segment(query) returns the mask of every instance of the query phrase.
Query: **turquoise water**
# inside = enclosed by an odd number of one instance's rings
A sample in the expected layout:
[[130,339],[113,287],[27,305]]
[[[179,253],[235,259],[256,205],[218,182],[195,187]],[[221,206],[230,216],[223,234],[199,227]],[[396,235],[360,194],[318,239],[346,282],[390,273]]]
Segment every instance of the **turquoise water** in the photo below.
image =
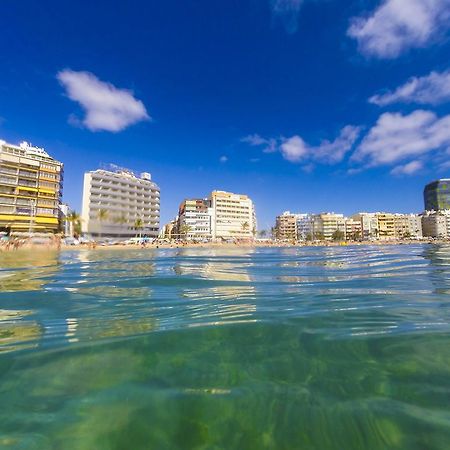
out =
[[315,449],[319,450],[384,449],[450,449],[450,246],[411,245],[407,246],[273,249],[191,249],[66,251],[61,253],[2,253],[0,257],[0,449],[110,450],[129,449]]

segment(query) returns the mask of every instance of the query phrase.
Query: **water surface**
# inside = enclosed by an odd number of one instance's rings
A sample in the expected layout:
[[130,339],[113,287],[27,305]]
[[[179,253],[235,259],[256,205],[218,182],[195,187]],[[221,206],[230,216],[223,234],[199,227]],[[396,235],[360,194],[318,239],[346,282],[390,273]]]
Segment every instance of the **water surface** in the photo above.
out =
[[397,246],[260,249],[203,249],[83,250],[27,253],[20,251],[0,254],[0,449],[130,450],[147,449],[346,449],[449,449],[450,435],[450,246],[411,245]]

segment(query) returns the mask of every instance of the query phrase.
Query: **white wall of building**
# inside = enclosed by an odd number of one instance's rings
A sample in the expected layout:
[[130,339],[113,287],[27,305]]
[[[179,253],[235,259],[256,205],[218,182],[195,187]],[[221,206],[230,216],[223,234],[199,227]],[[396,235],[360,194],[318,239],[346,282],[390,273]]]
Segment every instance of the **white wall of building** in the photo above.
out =
[[[140,178],[128,171],[111,171],[99,169],[95,171],[85,173],[83,191],[82,216],[82,231],[94,237],[132,237],[139,233],[151,237],[157,237],[159,232],[160,210],[160,191],[158,186],[152,182],[148,173],[143,173]],[[143,223],[143,229],[135,229],[135,223],[137,219],[141,219]],[[99,210],[105,210],[107,217],[103,220],[99,219]]]

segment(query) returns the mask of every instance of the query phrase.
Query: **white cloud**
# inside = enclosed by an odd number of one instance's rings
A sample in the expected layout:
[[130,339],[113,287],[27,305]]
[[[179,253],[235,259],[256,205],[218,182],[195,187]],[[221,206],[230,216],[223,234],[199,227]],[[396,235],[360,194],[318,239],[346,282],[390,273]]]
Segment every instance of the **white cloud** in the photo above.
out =
[[427,46],[437,37],[450,28],[450,0],[383,0],[380,6],[367,18],[360,17],[353,19],[347,33],[351,37],[357,40],[360,51],[367,56],[373,56],[381,58],[394,58],[412,48],[422,48]]
[[406,164],[397,166],[393,169],[392,168],[391,174],[396,175],[412,175],[417,172],[423,168],[423,164],[422,162],[417,160],[414,160]]
[[280,146],[280,150],[284,158],[285,159],[291,162],[298,162],[302,160],[307,158],[309,151],[308,147],[304,140],[299,136],[297,135],[290,138],[284,140]]
[[228,157],[226,156],[221,156],[219,160],[221,163],[226,163],[228,161]]
[[252,146],[264,146],[263,151],[265,153],[271,153],[277,151],[277,140],[273,138],[266,139],[262,137],[258,134],[254,134],[241,138],[240,142],[247,143]]
[[333,141],[324,140],[317,146],[310,146],[298,135],[292,137],[288,139],[284,139],[280,147],[280,151],[285,159],[292,162],[297,162],[308,159],[330,164],[335,164],[340,162],[351,149],[359,136],[361,129],[362,128],[348,125],[342,129],[339,136]]
[[[101,81],[93,73],[82,71],[77,72],[67,69],[57,73],[57,78],[66,91],[67,96],[72,100],[80,104],[85,112],[85,116],[81,121],[82,125],[92,131],[98,131],[102,130],[116,132],[120,131],[135,123],[145,120],[151,120],[142,101],[136,99],[131,91],[117,88],[110,83]],[[74,122],[73,115],[70,120]]]
[[333,141],[323,140],[318,146],[310,146],[301,136],[297,135],[287,138],[274,139],[274,138],[267,139],[262,137],[258,134],[249,135],[241,139],[241,142],[245,142],[252,146],[264,146],[263,151],[267,153],[279,150],[282,154],[283,158],[291,162],[315,161],[330,164],[334,164],[340,162],[351,149],[359,136],[361,128],[353,126],[346,126],[340,132],[339,136]]
[[390,164],[424,155],[435,150],[446,150],[450,145],[450,115],[439,118],[431,111],[417,110],[406,116],[399,113],[385,113],[380,116],[374,127],[370,130],[357,149],[352,157],[354,161],[364,162],[370,167]]
[[450,100],[450,70],[443,72],[431,72],[428,76],[410,78],[405,84],[399,87],[394,91],[379,95],[372,96],[368,102],[383,106],[398,102],[436,105]]
[[272,11],[274,15],[280,18],[285,28],[288,33],[293,33],[297,31],[298,23],[298,15],[301,8],[305,0],[271,0]]

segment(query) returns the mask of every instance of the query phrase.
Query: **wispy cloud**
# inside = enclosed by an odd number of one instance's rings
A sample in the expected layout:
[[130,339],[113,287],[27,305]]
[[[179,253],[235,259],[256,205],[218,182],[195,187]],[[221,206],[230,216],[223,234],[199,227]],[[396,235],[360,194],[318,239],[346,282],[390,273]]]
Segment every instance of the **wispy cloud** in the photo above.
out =
[[417,110],[408,115],[403,115],[399,113],[385,113],[380,116],[377,122],[370,130],[356,150],[352,157],[352,161],[364,163],[368,167],[387,165],[410,159],[415,159],[432,151],[445,150],[450,147],[450,114],[439,119],[433,111]]
[[[72,100],[80,104],[85,113],[85,117],[81,120],[81,124],[92,131],[98,131],[102,130],[114,132],[120,131],[135,123],[145,120],[151,120],[142,101],[136,99],[131,91],[117,88],[110,83],[101,81],[93,74],[89,72],[66,69],[61,71],[57,74],[57,78],[66,91],[66,95]],[[73,123],[74,119],[72,115],[70,119]]]
[[288,33],[296,33],[298,26],[298,15],[303,4],[305,0],[270,0],[273,14],[281,20],[285,28]]
[[423,167],[423,163],[418,160],[414,160],[406,164],[397,166],[392,169],[391,172],[392,175],[412,175],[424,168]]
[[429,75],[421,77],[412,77],[404,84],[393,91],[382,94],[372,96],[368,102],[382,106],[400,102],[435,105],[450,101],[450,70],[441,73],[433,71]]
[[224,155],[225,156],[221,156],[219,159],[220,162],[222,163],[226,163],[228,161],[228,157]]
[[254,147],[258,146],[263,146],[263,153],[271,153],[277,151],[277,140],[273,138],[266,139],[262,137],[258,134],[251,134],[240,139],[240,141]]
[[367,56],[372,56],[380,58],[395,58],[412,48],[422,48],[428,46],[433,40],[441,35],[450,28],[450,0],[383,0],[380,6],[367,17],[359,17],[353,19],[347,33],[351,37],[357,40],[360,51]]
[[253,146],[264,146],[264,151],[275,151],[279,150],[285,160],[295,163],[313,161],[329,164],[335,164],[341,162],[345,156],[352,148],[358,138],[361,131],[361,127],[351,126],[350,125],[343,128],[338,136],[334,141],[322,140],[318,146],[309,145],[301,136],[297,135],[287,138],[273,139],[275,138],[266,139],[257,134],[251,135],[240,140]]
[[297,135],[287,139],[284,139],[280,146],[280,151],[285,159],[292,162],[298,162],[307,160],[320,162],[327,164],[335,164],[341,162],[345,156],[352,148],[359,136],[361,129],[362,128],[348,125],[341,130],[339,135],[334,141],[324,140],[317,146],[313,146],[306,143],[303,138]]

